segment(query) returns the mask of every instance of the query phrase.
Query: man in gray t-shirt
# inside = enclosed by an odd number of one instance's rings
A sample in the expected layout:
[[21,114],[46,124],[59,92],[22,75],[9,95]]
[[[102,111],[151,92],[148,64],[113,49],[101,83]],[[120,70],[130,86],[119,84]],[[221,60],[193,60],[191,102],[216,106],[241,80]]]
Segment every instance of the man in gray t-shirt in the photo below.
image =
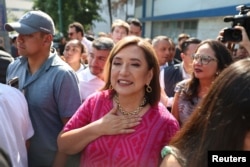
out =
[[5,29],[8,31],[17,31],[19,34],[17,38],[17,45],[19,53],[21,57],[16,59],[8,68],[7,73],[7,81],[8,81],[15,77],[19,78],[18,88],[23,92],[28,102],[29,112],[35,133],[33,137],[31,138],[28,153],[29,166],[35,167],[38,166],[52,166],[53,164],[57,164],[57,166],[63,166],[62,162],[66,155],[59,154],[57,148],[57,137],[64,125],[70,118],[81,104],[80,95],[76,76],[72,69],[58,56],[55,49],[51,48],[55,31],[54,24],[50,16],[41,11],[30,11],[23,16],[18,22],[5,24]]

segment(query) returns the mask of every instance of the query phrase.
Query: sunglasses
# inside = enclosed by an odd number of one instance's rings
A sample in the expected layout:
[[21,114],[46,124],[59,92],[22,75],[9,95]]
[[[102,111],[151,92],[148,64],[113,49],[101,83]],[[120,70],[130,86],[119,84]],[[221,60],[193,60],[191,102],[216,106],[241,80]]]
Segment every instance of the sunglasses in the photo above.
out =
[[199,54],[193,54],[192,56],[193,60],[198,61],[203,65],[207,65],[208,63],[212,61],[217,61],[215,62],[219,61],[215,58],[212,58],[211,56]]
[[67,34],[69,35],[67,36],[71,36],[75,33],[72,32]]

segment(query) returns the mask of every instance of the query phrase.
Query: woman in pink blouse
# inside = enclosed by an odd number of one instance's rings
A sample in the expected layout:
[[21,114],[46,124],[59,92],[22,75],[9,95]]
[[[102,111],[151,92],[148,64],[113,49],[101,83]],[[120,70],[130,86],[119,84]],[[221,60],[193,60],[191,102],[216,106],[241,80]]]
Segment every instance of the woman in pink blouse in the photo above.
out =
[[59,150],[67,154],[74,154],[82,152],[80,167],[98,167],[102,166],[106,167],[147,167],[158,166],[160,162],[160,152],[162,147],[166,145],[179,128],[178,122],[159,101],[160,99],[159,68],[156,56],[151,45],[140,37],[128,36],[117,43],[109,55],[105,69],[106,83],[103,90],[92,95],[81,105],[74,115],[66,125],[58,138],[58,142]]

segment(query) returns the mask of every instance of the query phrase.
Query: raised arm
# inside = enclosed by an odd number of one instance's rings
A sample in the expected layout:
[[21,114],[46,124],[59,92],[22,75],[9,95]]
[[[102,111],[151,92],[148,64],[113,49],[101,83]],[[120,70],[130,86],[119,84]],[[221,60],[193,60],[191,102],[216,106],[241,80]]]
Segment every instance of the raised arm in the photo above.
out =
[[235,26],[235,28],[240,29],[242,33],[242,41],[238,44],[240,44],[246,49],[249,54],[250,54],[250,41],[248,36],[244,27],[240,26]]

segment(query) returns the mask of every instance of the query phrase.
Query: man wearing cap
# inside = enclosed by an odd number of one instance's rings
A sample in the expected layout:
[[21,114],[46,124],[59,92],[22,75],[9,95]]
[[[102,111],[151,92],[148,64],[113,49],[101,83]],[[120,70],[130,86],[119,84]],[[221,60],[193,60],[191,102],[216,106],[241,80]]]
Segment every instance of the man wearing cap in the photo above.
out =
[[75,74],[71,68],[58,56],[56,50],[50,46],[52,46],[53,36],[55,32],[54,24],[52,18],[47,14],[41,11],[30,11],[20,18],[18,22],[10,23],[5,24],[5,30],[10,31],[17,31],[19,34],[17,38],[17,46],[20,57],[15,60],[8,68],[7,73],[7,81],[8,81],[15,77],[19,77],[19,83],[18,87],[24,94],[28,102],[29,112],[35,133],[30,142],[30,146],[28,150],[28,154],[29,166],[33,167],[40,166],[46,167],[49,166],[53,166],[60,154],[57,151],[57,137],[64,125],[74,113],[80,105],[81,103],[80,95],[78,87],[78,82]]

